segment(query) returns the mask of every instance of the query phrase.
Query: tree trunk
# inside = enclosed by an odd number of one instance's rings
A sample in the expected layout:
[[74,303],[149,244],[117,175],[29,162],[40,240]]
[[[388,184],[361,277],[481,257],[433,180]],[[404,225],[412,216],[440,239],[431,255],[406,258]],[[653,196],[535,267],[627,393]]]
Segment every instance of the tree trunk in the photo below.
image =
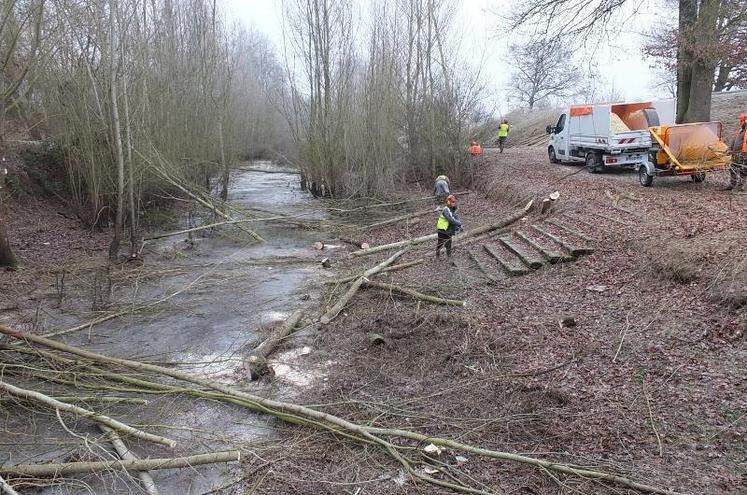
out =
[[270,369],[267,362],[267,358],[281,342],[291,335],[300,321],[303,315],[302,311],[298,310],[291,314],[287,320],[277,330],[273,331],[269,338],[256,347],[244,361],[244,367],[249,374],[251,380],[257,380],[262,376],[269,373]]
[[690,100],[690,91],[692,80],[692,65],[694,57],[689,47],[692,30],[697,18],[697,0],[679,0],[679,34],[680,38],[677,56],[677,98],[676,121],[678,124],[684,122]]
[[722,63],[718,68],[718,73],[714,85],[714,92],[720,92],[728,89],[727,84],[728,86],[729,77],[732,69],[733,68]]
[[117,65],[115,61],[115,26],[114,13],[117,8],[117,4],[116,0],[110,0],[110,65],[110,81],[112,113],[112,128],[116,154],[117,178],[117,201],[114,234],[109,250],[109,256],[110,260],[115,260],[118,258],[123,228],[124,193],[124,162],[123,147],[117,98]]
[[220,153],[222,172],[222,179],[221,177],[222,187],[220,197],[222,201],[227,202],[230,176],[230,170],[226,160],[222,119],[220,119],[218,123],[218,128]]
[[103,461],[62,463],[58,464],[36,464],[6,465],[0,466],[0,471],[11,475],[36,478],[41,477],[57,477],[77,474],[92,473],[115,470],[138,471],[184,468],[191,468],[196,465],[240,461],[240,450],[200,454],[184,457]]
[[[17,265],[17,260],[13,252],[9,241],[5,224],[4,208],[1,195],[0,197],[0,266],[15,268]],[[2,194],[1,190],[0,194]]]

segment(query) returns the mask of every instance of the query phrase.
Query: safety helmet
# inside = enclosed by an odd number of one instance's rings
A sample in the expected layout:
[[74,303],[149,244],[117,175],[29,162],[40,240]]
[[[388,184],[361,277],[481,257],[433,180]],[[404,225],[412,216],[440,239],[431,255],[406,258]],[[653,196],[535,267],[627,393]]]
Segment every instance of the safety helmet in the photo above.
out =
[[452,195],[449,195],[446,200],[447,204],[450,205],[455,205],[457,201],[457,200],[456,196]]
[[747,113],[740,114],[738,118],[740,123],[746,123],[747,121]]

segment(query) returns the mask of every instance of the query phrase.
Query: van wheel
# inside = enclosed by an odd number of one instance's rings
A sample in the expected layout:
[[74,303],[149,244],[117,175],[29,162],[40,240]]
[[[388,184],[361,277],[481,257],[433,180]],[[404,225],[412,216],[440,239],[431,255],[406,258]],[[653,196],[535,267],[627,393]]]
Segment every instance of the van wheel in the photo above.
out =
[[554,164],[560,163],[560,160],[558,160],[553,146],[552,148],[552,146],[548,148],[548,153],[549,161]]
[[697,172],[691,175],[691,180],[695,183],[701,183],[705,181],[706,176],[705,172]]
[[586,156],[586,166],[591,173],[598,173],[602,171],[601,157],[598,153],[589,152]]
[[638,172],[640,184],[645,187],[650,187],[653,182],[653,176],[648,174],[647,170],[645,166],[640,166]]

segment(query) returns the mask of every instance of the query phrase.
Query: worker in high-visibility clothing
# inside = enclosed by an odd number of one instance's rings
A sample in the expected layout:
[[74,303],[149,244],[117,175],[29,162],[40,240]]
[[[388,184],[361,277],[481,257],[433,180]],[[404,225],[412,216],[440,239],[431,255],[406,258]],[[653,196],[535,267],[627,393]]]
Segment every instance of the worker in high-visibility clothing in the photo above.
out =
[[444,175],[439,175],[436,179],[434,187],[434,195],[436,199],[437,204],[443,204],[446,199],[450,194],[449,183],[449,178]]
[[482,149],[480,144],[476,141],[472,141],[471,143],[470,150],[470,154],[473,156],[478,156],[482,154]]
[[437,232],[438,238],[436,250],[436,257],[440,257],[440,252],[444,246],[446,249],[447,257],[451,258],[452,252],[452,236],[462,229],[462,224],[457,213],[457,198],[453,195],[449,195],[446,201],[446,205],[443,209],[437,221]]
[[503,152],[505,143],[508,137],[510,128],[509,124],[507,119],[504,119],[500,125],[497,135],[499,148],[501,153]]
[[730,172],[730,183],[726,190],[731,190],[744,191],[744,184],[747,180],[747,113],[743,113],[739,117],[740,126],[730,145],[730,150],[732,154],[732,160]]

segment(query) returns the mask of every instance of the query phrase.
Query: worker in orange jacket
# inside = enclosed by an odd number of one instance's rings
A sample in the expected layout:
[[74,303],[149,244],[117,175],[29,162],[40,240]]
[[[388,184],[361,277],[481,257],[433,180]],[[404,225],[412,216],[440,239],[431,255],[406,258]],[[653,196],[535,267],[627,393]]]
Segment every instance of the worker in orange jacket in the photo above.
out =
[[732,154],[732,160],[730,172],[730,183],[726,190],[732,190],[743,191],[745,181],[747,181],[747,113],[743,113],[739,117],[740,126],[730,145],[730,150]]
[[470,154],[473,156],[478,156],[482,154],[482,149],[480,144],[476,141],[472,141],[471,143],[470,150]]

